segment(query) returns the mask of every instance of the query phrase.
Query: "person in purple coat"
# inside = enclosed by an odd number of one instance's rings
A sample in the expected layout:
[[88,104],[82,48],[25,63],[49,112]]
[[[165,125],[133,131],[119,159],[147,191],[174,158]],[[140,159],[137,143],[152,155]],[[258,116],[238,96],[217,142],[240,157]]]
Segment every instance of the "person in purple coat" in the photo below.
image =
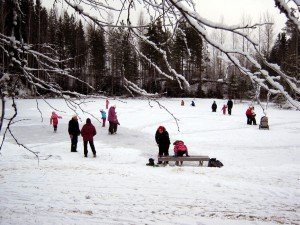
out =
[[117,127],[119,123],[117,118],[116,111],[115,112],[116,105],[114,105],[110,107],[108,113],[108,117],[107,119],[109,123],[109,130],[108,128],[109,134],[115,134],[117,130]]

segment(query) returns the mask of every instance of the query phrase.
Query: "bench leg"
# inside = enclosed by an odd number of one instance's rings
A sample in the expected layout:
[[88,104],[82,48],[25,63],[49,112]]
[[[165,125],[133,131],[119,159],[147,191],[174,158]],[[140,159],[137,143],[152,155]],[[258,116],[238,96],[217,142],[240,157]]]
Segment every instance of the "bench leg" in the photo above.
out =
[[203,161],[199,161],[199,166],[203,166]]

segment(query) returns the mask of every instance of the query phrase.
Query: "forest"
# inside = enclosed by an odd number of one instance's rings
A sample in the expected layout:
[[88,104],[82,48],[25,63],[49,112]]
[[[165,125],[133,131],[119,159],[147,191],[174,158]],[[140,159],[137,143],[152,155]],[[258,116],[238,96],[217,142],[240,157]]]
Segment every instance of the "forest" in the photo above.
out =
[[[30,69],[30,73],[36,78],[51,84],[56,84],[59,89],[82,94],[102,94],[106,96],[113,96],[132,95],[131,91],[126,87],[126,82],[133,82],[140,88],[150,93],[173,97],[201,97],[251,99],[256,96],[256,84],[231,63],[224,60],[224,53],[214,46],[209,46],[206,40],[199,35],[196,29],[183,19],[177,20],[176,29],[169,29],[163,22],[161,17],[152,21],[148,21],[144,11],[139,12],[138,27],[135,31],[147,38],[149,42],[135,39],[129,34],[133,32],[124,20],[120,21],[118,26],[99,26],[95,23],[87,22],[75,13],[70,13],[65,10],[60,10],[56,7],[47,10],[39,0],[22,0],[19,5],[22,15],[18,18],[19,22],[15,31],[15,38],[29,45],[31,50],[55,60],[50,62],[38,59],[35,54],[23,54],[21,62]],[[259,21],[263,25],[256,29],[245,25],[252,22],[252,18],[245,17],[241,18],[242,32],[257,40],[259,50],[268,61],[281,67],[282,71],[294,79],[299,80],[299,31],[291,20],[287,20],[285,29],[276,36],[274,32],[274,19],[266,12]],[[13,1],[0,1],[0,30],[3,35],[0,41],[0,69],[4,74],[11,65],[5,38],[10,36],[14,27]],[[209,35],[219,44],[231,43],[229,47],[233,49],[250,52],[257,61],[261,61],[246,36],[228,35],[222,30],[214,30]],[[43,85],[33,86],[31,81],[23,75],[10,81],[19,88],[13,90],[14,95],[40,95],[55,94]],[[189,85],[184,87],[178,84],[177,79],[168,79],[170,72],[169,66],[178,74],[182,75]],[[242,66],[251,68],[251,63],[241,59]],[[114,21],[114,14],[109,14],[105,20]],[[9,73],[23,73],[19,69],[13,68]],[[267,99],[267,91],[262,91],[260,97]],[[273,96],[275,100],[283,99],[280,93]],[[156,50],[156,46],[165,52],[165,56]],[[272,69],[265,67],[273,77]],[[284,88],[289,88],[289,85],[283,82]],[[168,65],[163,59],[167,57]]]

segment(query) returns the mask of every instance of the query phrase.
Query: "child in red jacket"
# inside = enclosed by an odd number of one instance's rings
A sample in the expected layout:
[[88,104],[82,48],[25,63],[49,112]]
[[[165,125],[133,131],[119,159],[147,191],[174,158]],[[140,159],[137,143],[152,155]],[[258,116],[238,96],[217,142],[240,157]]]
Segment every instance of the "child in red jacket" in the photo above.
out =
[[[179,156],[179,157],[184,155],[185,154],[186,156],[190,156],[188,154],[188,150],[186,146],[183,141],[179,140],[178,140],[173,143],[174,147],[174,152],[176,157]],[[181,165],[183,164],[183,161],[180,161]],[[176,161],[176,165],[178,165],[178,161]]]
[[54,131],[55,132],[57,131],[58,119],[62,119],[62,117],[57,115],[53,110],[51,117],[50,118],[50,125],[53,125]]

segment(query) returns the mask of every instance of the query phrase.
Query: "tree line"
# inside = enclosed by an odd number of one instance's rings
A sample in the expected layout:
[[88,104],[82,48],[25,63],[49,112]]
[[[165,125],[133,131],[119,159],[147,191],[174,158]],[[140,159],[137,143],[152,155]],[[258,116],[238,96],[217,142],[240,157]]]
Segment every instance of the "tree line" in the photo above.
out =
[[[254,95],[252,83],[247,77],[243,77],[235,67],[222,61],[222,54],[216,49],[209,49],[204,40],[200,38],[197,32],[183,20],[179,21],[175,33],[167,29],[160,20],[150,23],[146,22],[141,12],[138,23],[139,32],[148,38],[147,42],[134,39],[128,34],[132,32],[123,22],[119,27],[109,26],[105,28],[89,24],[83,25],[82,21],[66,11],[59,13],[54,7],[48,11],[41,4],[40,0],[22,0],[20,6],[23,13],[18,30],[22,35],[22,41],[32,45],[32,49],[50,56],[59,60],[59,67],[79,79],[93,86],[93,90],[88,86],[73,79],[60,76],[50,76],[42,70],[34,71],[36,77],[56,83],[63,89],[85,94],[123,95],[129,93],[124,86],[124,79],[134,82],[140,87],[150,93],[160,93],[173,97],[185,96],[204,97],[213,97],[250,98]],[[273,49],[269,43],[264,52],[269,61],[279,64],[285,72],[292,76],[298,76],[299,51],[295,51],[295,45],[299,49],[299,41],[297,29],[287,23],[286,31],[279,34]],[[13,22],[9,1],[0,1],[0,25],[1,33],[8,34]],[[168,67],[172,67],[193,86],[189,89],[181,88],[176,80],[165,79],[161,74],[166,76],[170,73]],[[3,49],[0,49],[0,67],[4,70],[8,63]],[[29,68],[37,68],[35,59],[27,55],[26,62]],[[246,41],[241,40],[243,50],[248,47]],[[22,84],[26,87],[30,87],[25,78]],[[223,39],[222,34],[219,34],[219,41],[222,45]],[[156,50],[157,46],[166,53],[163,54]],[[48,94],[41,89],[40,94]],[[238,42],[233,39],[233,45]],[[18,34],[14,35],[18,38]]]

